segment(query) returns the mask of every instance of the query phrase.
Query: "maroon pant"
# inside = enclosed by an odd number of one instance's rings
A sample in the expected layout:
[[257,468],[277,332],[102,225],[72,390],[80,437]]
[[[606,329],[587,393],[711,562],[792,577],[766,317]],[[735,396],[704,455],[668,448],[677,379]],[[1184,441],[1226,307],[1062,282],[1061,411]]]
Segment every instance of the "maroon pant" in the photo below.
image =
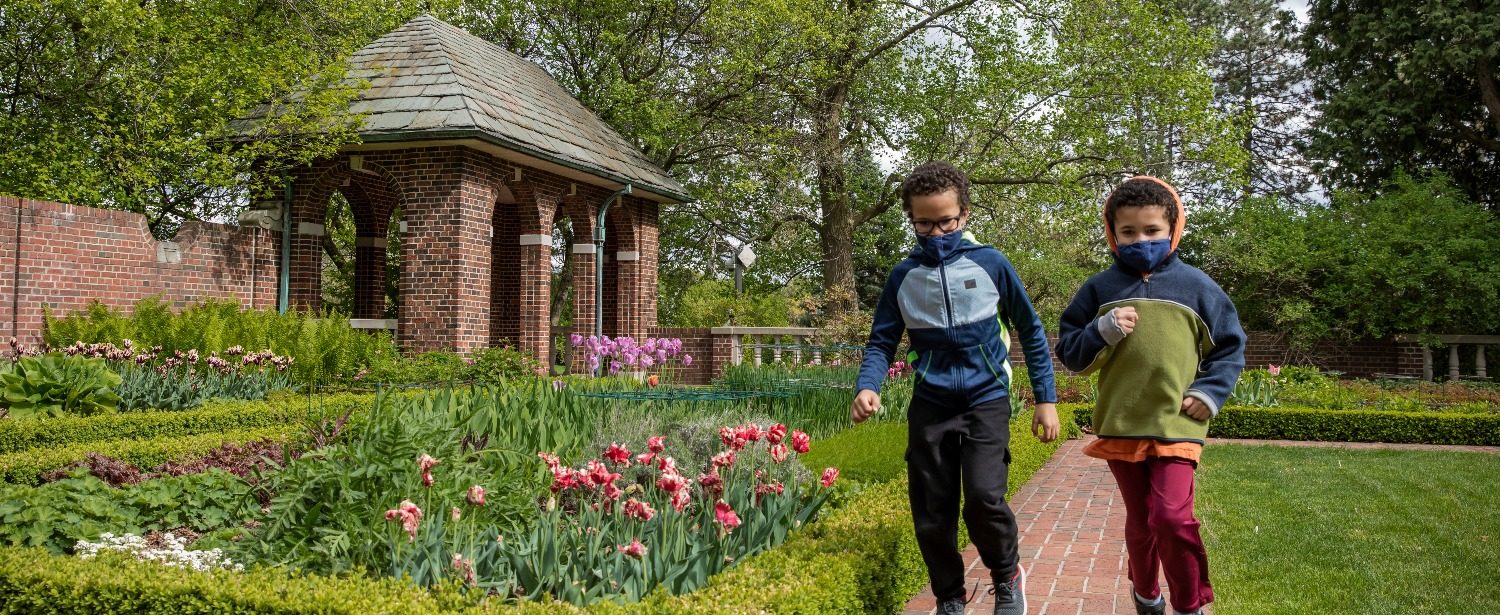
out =
[[1172,457],[1151,457],[1142,462],[1108,461],[1109,466],[1121,490],[1127,513],[1125,535],[1129,557],[1129,575],[1135,592],[1144,597],[1153,598],[1159,595],[1158,571],[1163,569],[1171,591],[1171,608],[1183,612],[1192,612],[1213,601],[1213,592],[1209,581],[1206,551],[1199,532],[1200,523],[1193,514],[1195,464],[1190,460]]

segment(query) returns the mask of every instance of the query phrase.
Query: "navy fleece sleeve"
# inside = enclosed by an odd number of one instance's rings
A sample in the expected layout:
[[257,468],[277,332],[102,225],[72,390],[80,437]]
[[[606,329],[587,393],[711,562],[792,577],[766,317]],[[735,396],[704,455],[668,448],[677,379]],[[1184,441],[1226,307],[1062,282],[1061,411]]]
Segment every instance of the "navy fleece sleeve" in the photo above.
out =
[[1057,354],[1064,366],[1075,372],[1084,372],[1109,345],[1099,330],[1095,315],[1099,308],[1099,303],[1091,280],[1081,287],[1060,318]]
[[1013,266],[1003,257],[1000,275],[1004,278],[1001,312],[1010,321],[1021,343],[1026,360],[1028,373],[1037,403],[1056,403],[1057,399],[1051,352],[1044,328]]
[[887,371],[905,329],[904,324],[897,302],[897,295],[902,279],[909,269],[898,266],[890,275],[877,303],[873,318],[871,333],[865,350],[856,383],[856,392],[867,389],[878,393],[887,376]]
[[1215,416],[1227,401],[1245,364],[1244,353],[1246,337],[1238,318],[1236,309],[1229,297],[1214,283],[1208,281],[1207,297],[1200,309],[1200,314],[1204,316],[1211,332],[1213,347],[1200,363],[1197,377],[1186,393],[1203,401]]

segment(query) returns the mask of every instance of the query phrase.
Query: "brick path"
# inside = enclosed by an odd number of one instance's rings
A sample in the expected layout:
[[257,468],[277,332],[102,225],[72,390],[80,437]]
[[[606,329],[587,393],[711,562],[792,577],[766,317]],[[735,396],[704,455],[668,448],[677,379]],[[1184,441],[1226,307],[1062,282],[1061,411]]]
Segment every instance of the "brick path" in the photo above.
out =
[[[1134,610],[1128,595],[1129,583],[1125,576],[1126,554],[1123,533],[1125,511],[1106,463],[1084,456],[1080,450],[1092,437],[1068,441],[1018,492],[1012,501],[1020,531],[1020,556],[1028,572],[1027,595],[1030,603],[1027,615],[1134,615]],[[1210,440],[1217,443],[1358,448],[1394,448],[1406,450],[1444,450],[1500,453],[1500,447],[1236,440]],[[992,602],[986,591],[989,586],[988,571],[979,560],[977,550],[971,545],[964,552],[973,599],[969,604],[969,614],[989,614]],[[925,615],[935,612],[935,600],[928,586],[907,604],[903,615]],[[1163,592],[1171,592],[1163,579]]]

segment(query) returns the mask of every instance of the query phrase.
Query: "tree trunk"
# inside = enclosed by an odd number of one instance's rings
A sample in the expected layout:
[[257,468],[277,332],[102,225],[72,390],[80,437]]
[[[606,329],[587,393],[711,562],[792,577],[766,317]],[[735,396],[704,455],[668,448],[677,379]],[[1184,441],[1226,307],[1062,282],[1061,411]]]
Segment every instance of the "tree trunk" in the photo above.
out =
[[842,114],[848,91],[848,84],[841,81],[821,90],[819,110],[814,115],[818,187],[822,218],[819,230],[827,314],[846,313],[857,309],[854,281],[852,248],[853,244],[854,216],[849,200],[842,137]]

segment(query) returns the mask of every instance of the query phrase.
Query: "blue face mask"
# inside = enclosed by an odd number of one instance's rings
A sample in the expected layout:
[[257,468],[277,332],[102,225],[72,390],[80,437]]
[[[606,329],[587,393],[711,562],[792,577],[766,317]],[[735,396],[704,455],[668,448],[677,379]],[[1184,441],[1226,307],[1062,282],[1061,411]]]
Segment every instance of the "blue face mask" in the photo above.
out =
[[937,236],[917,235],[917,242],[923,253],[932,257],[941,262],[946,260],[948,256],[954,253],[961,244],[963,231],[960,229],[953,232]]
[[1172,251],[1170,239],[1159,239],[1157,240],[1139,241],[1131,244],[1119,246],[1117,250],[1118,256],[1124,264],[1140,272],[1150,272],[1154,267],[1162,262]]

